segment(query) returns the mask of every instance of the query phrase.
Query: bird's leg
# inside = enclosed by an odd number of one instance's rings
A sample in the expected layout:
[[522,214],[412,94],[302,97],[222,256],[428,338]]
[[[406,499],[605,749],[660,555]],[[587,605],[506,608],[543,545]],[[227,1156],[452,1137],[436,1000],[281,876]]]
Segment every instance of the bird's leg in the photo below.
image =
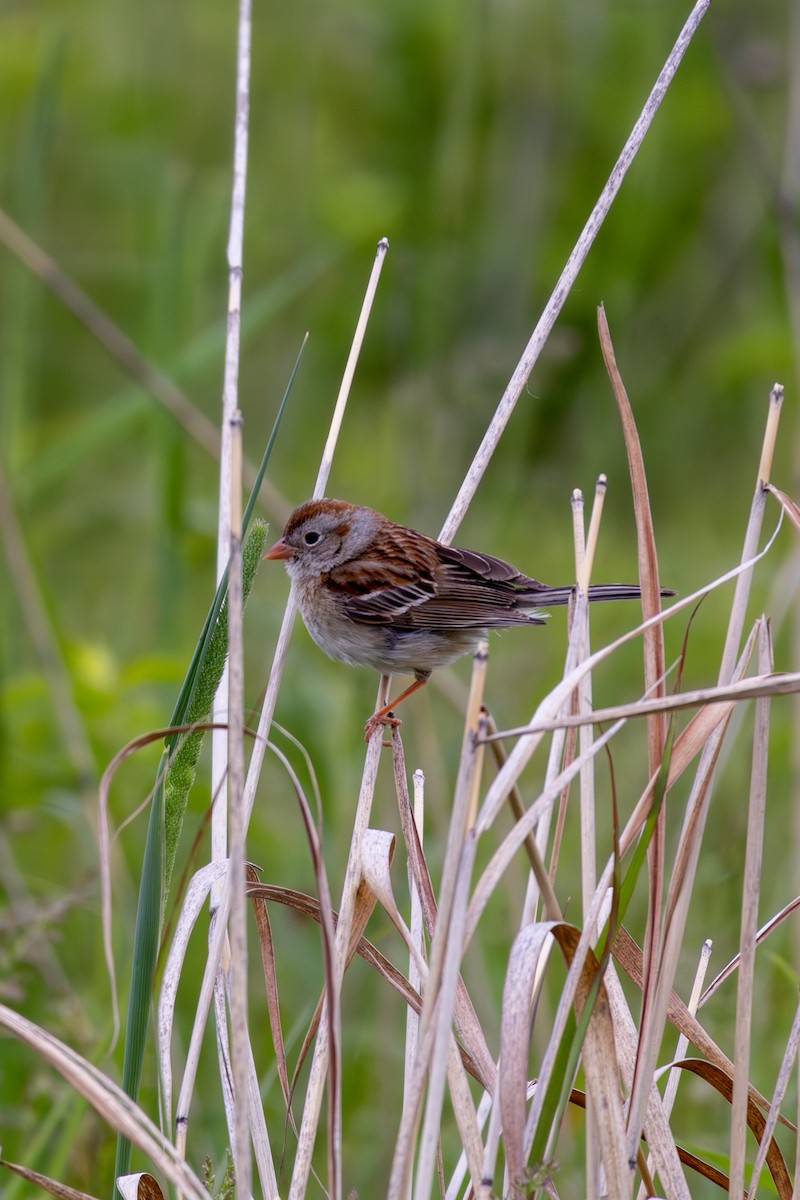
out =
[[367,721],[365,727],[365,740],[369,741],[376,730],[385,725],[397,726],[401,724],[400,720],[390,715],[394,708],[424,685],[427,681],[428,676],[417,679],[395,698],[374,713]]

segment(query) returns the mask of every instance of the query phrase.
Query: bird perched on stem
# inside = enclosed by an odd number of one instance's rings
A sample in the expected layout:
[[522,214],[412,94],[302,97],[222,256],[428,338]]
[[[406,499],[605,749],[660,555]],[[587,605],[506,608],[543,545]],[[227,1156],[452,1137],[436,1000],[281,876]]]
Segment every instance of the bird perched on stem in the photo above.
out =
[[[433,671],[474,650],[488,630],[546,623],[541,607],[569,603],[575,585],[551,587],[525,575],[505,561],[479,552],[445,545],[420,532],[395,523],[373,509],[334,499],[309,500],[292,512],[281,537],[265,554],[265,559],[285,561],[301,616],[313,640],[329,657],[353,665],[366,665],[384,674],[413,674],[416,681],[371,716],[364,727],[367,741],[382,724],[399,724],[391,710],[426,683]],[[589,586],[589,601],[639,598],[640,587],[621,583]]]

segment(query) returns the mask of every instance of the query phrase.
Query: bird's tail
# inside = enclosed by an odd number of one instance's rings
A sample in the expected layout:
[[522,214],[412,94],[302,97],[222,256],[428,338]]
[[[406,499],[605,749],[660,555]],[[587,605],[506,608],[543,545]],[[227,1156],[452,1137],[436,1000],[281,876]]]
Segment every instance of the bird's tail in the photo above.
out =
[[[621,584],[590,585],[588,592],[589,602],[616,600],[638,599],[641,595],[641,588],[635,585]],[[575,591],[574,585],[570,586],[544,587],[535,593],[536,605],[561,605],[569,602]],[[661,589],[661,597],[674,596],[674,592],[668,589]]]

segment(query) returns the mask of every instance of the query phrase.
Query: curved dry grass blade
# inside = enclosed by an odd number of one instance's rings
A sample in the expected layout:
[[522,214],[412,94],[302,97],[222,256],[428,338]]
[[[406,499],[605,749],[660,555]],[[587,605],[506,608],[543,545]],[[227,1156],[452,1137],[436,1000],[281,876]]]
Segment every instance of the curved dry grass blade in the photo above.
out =
[[144,1112],[111,1080],[73,1050],[46,1031],[4,1005],[0,1003],[0,1024],[58,1071],[74,1090],[81,1094],[106,1122],[143,1151],[162,1174],[191,1200],[208,1200],[208,1195],[196,1175]]
[[[544,1098],[552,1086],[567,1099],[572,1085],[568,1079],[549,1082],[542,1067],[530,1116],[526,1116],[527,1068],[531,1030],[530,1012],[541,959],[550,934],[558,942],[568,966],[576,965],[582,939],[578,930],[564,922],[532,924],[517,934],[511,951],[503,996],[500,1062],[500,1101],[511,1192],[524,1192],[529,1145],[535,1130],[540,1148],[556,1134],[546,1113],[551,1111],[554,1123],[558,1118],[554,1104],[547,1104]],[[630,1172],[625,1151],[625,1127],[622,1099],[616,1072],[608,1067],[617,1061],[607,997],[600,979],[601,967],[589,950],[576,972],[575,992],[565,986],[558,1008],[566,1013],[574,1004],[576,1013],[586,1018],[586,1032],[583,1044],[583,1061],[588,1090],[593,1099],[594,1119],[598,1126],[609,1195],[622,1197],[628,1193]],[[535,1151],[539,1166],[544,1158]]]
[[[671,1025],[683,1035],[722,1072],[733,1078],[734,1067],[732,1062],[691,1012],[680,996],[674,990],[670,995],[667,1007],[667,1018]],[[613,957],[633,982],[641,989],[642,979],[642,954],[641,950],[624,927],[619,928],[612,951]],[[770,1108],[768,1099],[751,1085],[749,1091],[751,1100],[766,1111]],[[783,1118],[779,1118],[785,1126],[792,1128],[792,1124]]]
[[553,923],[532,923],[516,935],[511,947],[503,990],[497,1100],[502,1118],[506,1164],[512,1188],[520,1185],[525,1177],[529,1047],[531,1031],[531,1010],[535,1000],[534,988],[543,980],[539,970],[539,959],[551,937]]
[[161,1083],[161,1098],[164,1126],[172,1130],[172,1070],[171,1049],[174,1008],[184,960],[191,934],[213,884],[223,878],[227,871],[227,863],[209,863],[194,874],[187,888],[164,969],[157,1013],[157,1038]]
[[[376,956],[380,953],[362,936],[376,904],[376,898],[366,883],[362,880],[358,887],[355,900],[350,942],[346,952],[345,973],[356,952],[378,965],[377,960],[371,960],[369,950],[365,951],[362,947],[370,947]],[[325,992],[323,988],[303,1039],[297,1058],[290,1086],[290,1097],[294,1095],[298,1080],[313,1042],[317,1034],[325,1002]],[[319,909],[317,903],[309,914],[319,921]],[[333,910],[334,926],[338,929],[338,913]],[[389,961],[380,956],[381,962]]]
[[124,1200],[164,1200],[164,1193],[155,1178],[147,1171],[122,1177],[117,1179],[116,1184],[117,1188]]
[[[687,1059],[670,1065],[675,1068],[689,1071],[711,1085],[714,1089],[731,1104],[734,1087],[729,1076],[713,1064],[702,1060]],[[774,1138],[769,1138],[765,1160],[780,1200],[792,1200],[793,1194],[792,1181],[780,1148]],[[751,1098],[747,1110],[747,1125],[759,1144],[763,1142],[766,1126],[766,1119]]]
[[[643,455],[633,412],[616,360],[604,307],[598,307],[598,325],[601,347],[620,416],[628,459],[637,532],[637,541],[643,617],[647,619],[659,612],[661,605],[661,592],[655,536]],[[644,633],[645,692],[659,697],[664,691],[665,665],[663,626],[655,625]],[[651,774],[660,764],[666,733],[664,718],[655,716],[650,724],[648,743]]]
[[204,969],[203,978],[196,1008],[191,1037],[176,1107],[176,1144],[180,1153],[184,1155],[188,1128],[188,1117],[206,1024],[214,995],[219,967],[227,937],[227,923],[230,901],[230,888],[223,887],[219,904],[212,914],[209,947]]
[[294,1121],[290,1106],[291,1102],[285,1046],[282,1032],[278,991],[278,983],[274,945],[266,900],[254,891],[254,885],[258,885],[260,881],[256,869],[250,866],[247,873],[248,893],[252,902],[262,963],[269,1024],[277,1071],[289,1121],[294,1129]]
[[381,905],[405,944],[413,965],[421,978],[427,980],[428,968],[421,952],[399,910],[394,897],[390,871],[395,847],[395,836],[388,832],[368,828],[362,842],[362,867],[364,880],[373,895]]
[[8,1161],[0,1158],[0,1166],[10,1171],[40,1189],[56,1197],[60,1200],[98,1200],[93,1195],[67,1186],[57,1180],[19,1164]]
[[765,483],[765,488],[776,497],[792,523],[800,533],[800,507],[785,493],[770,482]]
[[[790,903],[785,906],[760,928],[756,937],[756,945],[760,945],[765,940],[789,917],[796,913],[800,907],[800,897],[795,897]],[[701,996],[698,1008],[702,1007],[733,972],[739,967],[739,954],[737,953],[718,974],[712,981]]]
[[[419,993],[406,978],[369,940],[361,936],[353,947],[353,951],[378,972],[416,1014],[421,1013],[422,1003]],[[260,883],[248,888],[251,894],[264,900],[283,904],[319,922],[319,904],[314,898],[291,889]],[[485,1087],[484,1074],[481,1067],[467,1049],[459,1046],[461,1058],[467,1071],[480,1084]],[[374,908],[374,898],[369,902]],[[338,916],[334,911],[334,922]]]

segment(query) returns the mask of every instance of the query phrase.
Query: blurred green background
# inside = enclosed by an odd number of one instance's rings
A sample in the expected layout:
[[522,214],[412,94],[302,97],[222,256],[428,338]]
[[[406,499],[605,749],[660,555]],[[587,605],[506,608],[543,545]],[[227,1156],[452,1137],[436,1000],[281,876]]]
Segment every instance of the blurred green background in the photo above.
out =
[[[258,460],[304,331],[311,336],[269,472],[288,509],[309,496],[376,243],[385,234],[391,245],[328,490],[435,534],[565,260],[689,10],[677,0],[508,0],[492,3],[297,3],[255,5],[240,394],[248,457]],[[603,301],[643,440],[664,583],[685,593],[734,565],[754,485],[769,388],[779,378],[788,389],[774,479],[793,491],[796,371],[790,311],[800,311],[797,268],[800,122],[791,115],[799,17],[790,0],[715,0],[592,251],[473,503],[458,540],[500,555],[550,583],[572,578],[570,493],[606,471],[611,482],[594,579],[632,579],[637,563],[624,445],[596,337],[596,306]],[[0,812],[2,816],[0,996],[108,1068],[109,996],[100,950],[95,819],[97,777],[123,743],[167,720],[214,588],[217,465],[5,247],[0,247],[0,448],[4,550],[0,567]],[[8,0],[0,5],[0,191],[4,210],[216,424],[222,384],[236,31],[234,4],[153,0]],[[375,696],[375,678],[326,661],[298,627],[277,716],[308,745],[321,783],[330,876],[339,885],[362,758],[361,727]],[[107,1188],[111,1138],[27,1052],[5,1040],[0,1071],[0,1137],[4,1153],[88,1188]],[[382,1089],[402,1049],[357,1020],[360,988],[399,1023],[399,1006],[355,967],[346,1101],[347,1185],[376,1195],[391,1146],[373,1132],[376,1108],[394,1122],[397,1099]],[[704,935],[719,938],[718,966],[735,952],[747,776],[734,760],[726,775],[704,866],[707,903],[687,963]],[[563,617],[532,639],[521,630],[493,640],[488,696],[501,725],[523,720],[560,669],[564,646]],[[313,888],[297,807],[281,773],[270,768],[253,824],[250,853],[271,882]],[[429,782],[433,845],[444,822],[461,718],[433,687],[409,704],[404,727],[411,766],[423,765]],[[317,932],[275,916],[288,1029],[301,1029],[313,1005],[319,958]],[[287,589],[282,570],[265,564],[247,610],[248,701],[259,702]],[[115,846],[116,952],[126,971],[144,827],[141,819]],[[726,597],[707,601],[691,637],[687,684],[712,682],[723,638]],[[494,946],[470,967],[486,1015],[498,1006],[502,961],[521,897],[511,887]],[[776,819],[766,838],[774,862],[787,858],[789,713],[776,715]],[[757,580],[754,607],[787,608],[795,578],[782,573],[794,536],[785,532]],[[125,764],[111,793],[118,822],[149,792],[156,750]],[[221,1161],[226,1138],[211,1083],[196,1114],[195,1153]],[[764,964],[765,1023],[793,1001],[784,959]],[[637,650],[599,680],[598,703],[636,694]],[[621,806],[629,810],[646,775],[641,742],[631,742]],[[766,917],[793,894],[789,864],[765,885]],[[629,626],[632,611],[613,606],[595,616],[597,641]],[[378,823],[396,823],[389,771],[380,783]],[[754,1081],[768,1092],[774,1064],[765,1048]],[[732,985],[719,1002],[719,1036],[730,1026]],[[777,625],[779,666],[792,666],[788,634]],[[198,786],[190,825],[201,825],[209,792]],[[668,661],[677,654],[684,625],[669,630]],[[265,1102],[282,1128],[273,1079]],[[285,507],[264,514],[280,527]]]

